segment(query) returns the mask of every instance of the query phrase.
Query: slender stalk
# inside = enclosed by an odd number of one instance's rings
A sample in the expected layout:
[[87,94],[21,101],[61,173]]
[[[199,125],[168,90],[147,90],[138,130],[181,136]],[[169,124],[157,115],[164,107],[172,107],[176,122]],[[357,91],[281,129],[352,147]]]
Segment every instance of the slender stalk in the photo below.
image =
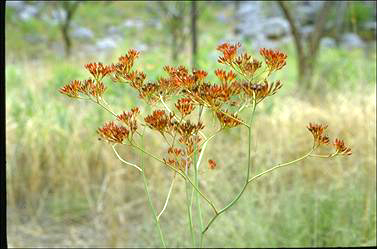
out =
[[269,169],[256,175],[248,180],[248,184],[249,183],[262,176],[279,168],[284,167],[297,162],[302,160],[309,156],[313,151],[313,149],[306,154],[299,158],[292,161],[286,163],[280,164]]
[[116,155],[120,161],[128,165],[132,166],[136,168],[140,171],[142,171],[142,169],[136,165],[126,161],[120,157],[120,156],[116,150],[115,148],[116,144],[115,143],[112,147]]
[[[150,193],[148,189],[147,180],[144,171],[144,156],[143,158],[144,153],[142,151],[141,156],[141,166],[143,170],[141,171],[143,178],[145,193],[146,191],[148,201],[151,211],[153,215],[154,220],[159,234],[161,242],[164,248],[167,248],[165,243],[163,235],[158,218],[156,214],[156,211],[151,200]],[[142,149],[144,146],[144,138],[142,135]]]
[[328,158],[330,158],[336,155],[336,153],[328,155],[322,155],[312,154],[309,156],[313,157]]
[[169,190],[165,203],[163,208],[157,217],[157,219],[158,221],[161,215],[162,215],[166,208],[169,201],[170,197],[175,181],[176,177],[176,173],[174,173],[171,185],[169,189]]
[[189,222],[189,227],[192,240],[192,244],[194,248],[195,246],[195,235],[193,229],[192,216],[192,212],[191,205],[192,195],[190,200],[189,189],[189,184],[187,178],[188,180],[188,172],[187,168],[188,166],[186,161],[186,177],[187,175],[186,182],[186,199],[187,209]]
[[[166,104],[163,99],[161,95],[160,96],[160,100],[163,104],[165,108],[166,108],[169,113],[173,113],[172,112],[168,106]],[[174,119],[177,121],[179,121],[179,123],[183,120],[183,117],[181,117],[181,121],[178,120],[178,118],[174,116]],[[199,134],[205,138],[207,137],[200,131],[199,130]]]
[[[204,227],[202,215],[200,201],[199,194],[196,190],[195,198],[197,206],[198,211],[199,223],[200,227],[200,231],[202,231]],[[197,152],[194,152],[194,168],[195,180],[195,184],[198,189],[200,189],[199,184],[199,178],[198,173],[199,163],[200,163],[198,159],[197,158]],[[199,238],[201,244],[202,242],[202,235],[203,234],[199,233]],[[196,149],[196,146],[193,148]],[[202,156],[202,153],[201,154]],[[201,245],[200,246],[201,248]]]
[[182,172],[167,164],[162,160],[158,158],[152,154],[148,152],[147,152],[134,143],[131,145],[140,150],[144,153],[152,157],[158,161],[166,165],[171,169],[177,173],[190,183],[208,203],[213,209],[216,214],[218,212],[215,206],[212,201],[209,200],[195,185],[188,176],[184,175]]
[[242,189],[238,195],[225,207],[218,212],[209,222],[205,229],[202,231],[203,237],[204,235],[204,234],[209,228],[213,222],[220,214],[224,212],[236,203],[236,202],[241,196],[245,190],[248,184],[258,178],[264,175],[277,169],[297,162],[304,159],[309,156],[312,151],[313,153],[313,148],[312,150],[308,152],[308,153],[301,157],[292,161],[282,164],[278,165],[267,170],[249,179],[244,185]]

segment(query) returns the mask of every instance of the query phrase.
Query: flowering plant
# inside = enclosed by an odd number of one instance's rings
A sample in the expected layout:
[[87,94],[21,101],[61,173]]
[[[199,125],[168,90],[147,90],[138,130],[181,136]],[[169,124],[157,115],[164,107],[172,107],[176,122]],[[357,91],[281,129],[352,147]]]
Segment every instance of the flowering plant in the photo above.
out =
[[[220,215],[232,207],[241,197],[249,183],[279,168],[287,166],[309,157],[325,157],[329,158],[339,155],[351,155],[351,149],[346,146],[342,140],[336,138],[332,144],[329,138],[325,133],[326,125],[310,123],[307,128],[313,137],[313,144],[310,150],[304,155],[292,161],[280,164],[251,177],[251,156],[252,126],[255,112],[259,103],[278,92],[282,85],[281,81],[269,82],[269,76],[276,71],[280,70],[285,66],[287,55],[278,51],[264,48],[260,49],[261,61],[253,57],[247,52],[239,53],[240,43],[234,44],[224,43],[216,48],[223,54],[218,58],[219,63],[230,67],[229,72],[218,68],[214,72],[218,80],[218,84],[211,84],[206,79],[208,73],[203,70],[194,70],[190,71],[183,66],[173,67],[165,65],[164,69],[168,76],[159,78],[154,82],[148,81],[144,72],[133,69],[134,62],[140,56],[138,51],[131,49],[126,55],[119,57],[117,64],[107,65],[100,63],[91,63],[84,66],[92,76],[88,79],[83,81],[73,80],[58,91],[72,98],[89,100],[97,104],[113,115],[117,121],[107,122],[97,131],[101,139],[111,144],[116,155],[122,162],[140,171],[144,182],[144,186],[162,244],[166,248],[164,238],[159,221],[168,204],[176,177],[182,177],[186,184],[187,213],[193,246],[203,246],[203,240],[206,232]],[[222,208],[217,207],[208,197],[199,182],[199,170],[206,147],[209,141],[226,129],[236,128],[244,125],[248,130],[248,154],[244,184],[240,191],[233,200]],[[163,167],[173,172],[173,179],[163,208],[158,214],[151,201],[143,164],[137,165],[121,158],[116,149],[117,144],[126,144],[146,155],[155,159]],[[114,83],[126,84],[138,92],[140,98],[147,104],[156,107],[152,114],[142,116],[140,107],[134,107],[129,110],[119,114],[114,113],[103,97],[107,89],[102,79],[106,77],[111,78]],[[146,129],[157,132],[167,145],[166,155],[162,157],[152,154],[145,148],[143,139]],[[218,128],[211,134],[204,134],[203,129],[212,124],[206,124],[202,116],[205,111],[211,112],[218,121]],[[192,213],[192,195],[189,190],[195,193],[200,229],[198,241],[196,239]],[[200,204],[202,198],[213,210],[213,215],[205,226]],[[334,146],[334,152],[326,155],[314,154],[318,147],[327,145]],[[215,169],[217,165],[215,160],[209,158],[208,165],[209,169]],[[248,120],[243,120],[238,115],[241,111],[248,112],[249,116]],[[167,102],[173,102],[175,110],[171,110]]]

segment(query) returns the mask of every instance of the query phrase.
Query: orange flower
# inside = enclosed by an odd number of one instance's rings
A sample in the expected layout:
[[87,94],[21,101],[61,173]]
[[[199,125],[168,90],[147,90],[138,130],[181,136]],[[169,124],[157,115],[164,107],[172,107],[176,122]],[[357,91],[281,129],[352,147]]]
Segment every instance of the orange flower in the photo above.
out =
[[101,63],[89,63],[84,66],[93,76],[95,79],[100,80],[107,75],[113,72],[114,68],[113,66],[105,66]]
[[188,115],[194,110],[194,106],[191,99],[189,98],[181,98],[183,99],[179,99],[175,106],[177,109],[181,114],[184,117]]
[[344,141],[339,139],[335,139],[334,143],[332,144],[335,146],[336,150],[336,154],[348,155],[348,156],[352,154],[352,153],[351,149],[345,146]]
[[282,86],[280,80],[276,81],[276,83],[272,83],[270,86],[266,79],[263,84],[244,83],[242,86],[244,93],[248,96],[252,98],[254,95],[256,99],[257,104],[258,103],[266,97],[269,96],[274,95]]
[[231,127],[229,128],[235,127],[241,124],[241,120],[236,116],[238,115],[228,113],[227,109],[226,111],[219,112],[221,111],[216,112],[216,115],[220,123],[223,127]]
[[155,110],[152,115],[147,116],[144,120],[146,120],[145,121],[151,129],[154,129],[158,131],[162,134],[165,132],[170,132],[170,128],[171,129],[173,124],[172,121],[174,114],[170,113],[169,115],[166,114],[164,110]]
[[114,143],[122,143],[124,139],[127,139],[128,137],[129,132],[128,129],[123,126],[120,126],[116,125],[112,120],[111,122],[105,123],[103,127],[98,129],[97,131],[101,137],[102,137],[109,142]]
[[279,70],[286,65],[286,61],[287,55],[279,51],[275,51],[271,49],[262,48],[260,49],[260,53],[265,59],[265,61],[271,71],[275,70]]
[[77,98],[79,97],[79,93],[81,88],[81,82],[77,80],[74,80],[69,83],[71,84],[64,85],[61,89],[60,87],[59,92],[68,96],[68,97]]
[[187,138],[191,136],[192,135],[197,134],[200,130],[204,129],[204,125],[200,122],[199,121],[196,125],[192,124],[190,120],[186,120],[188,121],[180,123],[175,123],[174,128],[175,131],[179,133],[182,137]]
[[306,128],[312,133],[314,140],[314,146],[318,146],[324,144],[328,144],[329,142],[329,137],[323,134],[325,130],[328,126],[326,125],[319,124],[315,124],[309,123],[309,126]]
[[237,49],[241,47],[241,45],[242,44],[238,43],[234,45],[230,45],[229,43],[225,43],[220,45],[217,47],[217,50],[222,52],[223,54],[223,56],[219,57],[218,62],[222,64],[232,64],[233,61],[237,55]]
[[208,165],[211,170],[215,169],[217,165],[216,166],[216,161],[215,161],[211,159],[207,162],[210,163]]
[[134,108],[132,108],[130,112],[125,112],[125,111],[121,114],[117,116],[117,119],[127,125],[130,130],[133,136],[137,129],[137,124],[136,117],[140,112],[139,108],[137,107]]
[[220,80],[223,84],[227,84],[232,82],[236,77],[236,74],[232,71],[230,70],[227,74],[225,70],[217,69],[215,71],[216,76],[220,79]]

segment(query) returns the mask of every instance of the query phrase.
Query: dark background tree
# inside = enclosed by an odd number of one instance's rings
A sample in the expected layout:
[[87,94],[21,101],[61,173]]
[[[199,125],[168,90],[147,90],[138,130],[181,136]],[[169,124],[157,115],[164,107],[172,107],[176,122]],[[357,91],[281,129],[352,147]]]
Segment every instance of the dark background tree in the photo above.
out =
[[330,11],[334,4],[330,1],[325,1],[319,11],[318,11],[313,32],[309,36],[306,43],[303,38],[298,25],[294,18],[290,4],[284,1],[277,1],[286,18],[290,26],[298,59],[297,61],[298,67],[298,80],[299,86],[308,89],[312,87],[313,74],[317,57],[319,50],[320,39],[321,39],[324,33],[325,24],[330,13]]
[[72,40],[70,35],[70,31],[71,25],[74,15],[78,8],[80,3],[79,1],[62,1],[60,2],[54,2],[52,6],[54,11],[58,12],[62,11],[61,15],[59,18],[59,29],[61,33],[64,45],[65,56],[68,57],[72,56],[71,55],[72,49]]
[[191,48],[192,48],[192,67],[194,70],[197,66],[197,51],[198,43],[197,24],[197,2],[195,1],[191,1],[191,28],[192,44]]
[[174,63],[178,62],[180,52],[185,48],[185,43],[189,34],[187,29],[184,27],[188,27],[187,22],[188,22],[189,10],[188,2],[182,1],[167,2],[165,1],[159,1],[155,3],[158,5],[158,9],[156,13],[160,16],[161,20],[171,35],[170,40],[171,38],[171,57]]

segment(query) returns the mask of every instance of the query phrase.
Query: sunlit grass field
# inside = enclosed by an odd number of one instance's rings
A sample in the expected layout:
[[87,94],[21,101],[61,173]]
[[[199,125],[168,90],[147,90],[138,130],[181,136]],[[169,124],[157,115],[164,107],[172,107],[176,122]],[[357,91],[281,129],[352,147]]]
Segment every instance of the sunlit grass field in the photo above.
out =
[[[288,53],[287,66],[275,75],[285,84],[277,94],[261,103],[257,110],[253,132],[252,154],[253,160],[252,174],[256,174],[277,164],[295,159],[311,149],[312,137],[306,128],[309,122],[322,122],[328,124],[329,137],[341,137],[353,150],[352,156],[329,159],[311,158],[263,177],[251,184],[237,204],[216,220],[206,235],[205,247],[267,247],[376,246],[376,50],[366,53],[361,50],[322,49],[318,63],[314,88],[305,95],[297,94],[295,53],[291,45],[281,49]],[[73,79],[84,79],[89,76],[83,67],[85,63],[100,60],[105,63],[115,62],[116,58],[138,43],[134,41],[127,41],[109,56],[91,55],[62,60],[49,55],[43,60],[16,59],[7,53],[6,76],[6,138],[7,232],[9,247],[159,247],[160,243],[147,202],[140,173],[122,164],[113,153],[111,146],[97,139],[96,129],[113,118],[109,113],[89,102],[69,99],[58,92],[59,88]],[[220,207],[226,205],[239,191],[243,184],[247,159],[247,129],[237,128],[221,134],[209,143],[200,173],[202,190]],[[160,221],[168,247],[191,247],[186,214],[184,182],[180,179],[176,184],[169,204]],[[173,174],[153,159],[146,158],[145,164],[153,201],[159,211],[163,206]],[[116,113],[141,105],[136,93],[128,86],[106,82],[109,89],[104,97]],[[145,71],[152,80],[163,74],[162,67],[170,62],[164,45],[155,44],[141,56],[136,66]],[[210,80],[214,80],[214,70],[220,67],[216,62],[216,48],[222,34],[210,34],[202,30],[200,50],[200,67],[208,71]],[[146,150],[162,155],[166,149],[157,133],[148,130]],[[138,152],[118,146],[120,154],[129,161],[137,163],[141,157]],[[210,172],[205,164],[209,158],[216,159],[218,168]],[[212,217],[211,209],[202,201],[206,223]],[[151,112],[152,108],[145,105],[141,111]],[[204,117],[209,121],[214,120],[209,114]],[[209,30],[217,25],[209,22]],[[181,60],[188,67],[190,60]],[[251,44],[245,43],[243,47],[252,48]],[[211,133],[209,126],[204,132]],[[204,20],[212,20],[210,15]]]

